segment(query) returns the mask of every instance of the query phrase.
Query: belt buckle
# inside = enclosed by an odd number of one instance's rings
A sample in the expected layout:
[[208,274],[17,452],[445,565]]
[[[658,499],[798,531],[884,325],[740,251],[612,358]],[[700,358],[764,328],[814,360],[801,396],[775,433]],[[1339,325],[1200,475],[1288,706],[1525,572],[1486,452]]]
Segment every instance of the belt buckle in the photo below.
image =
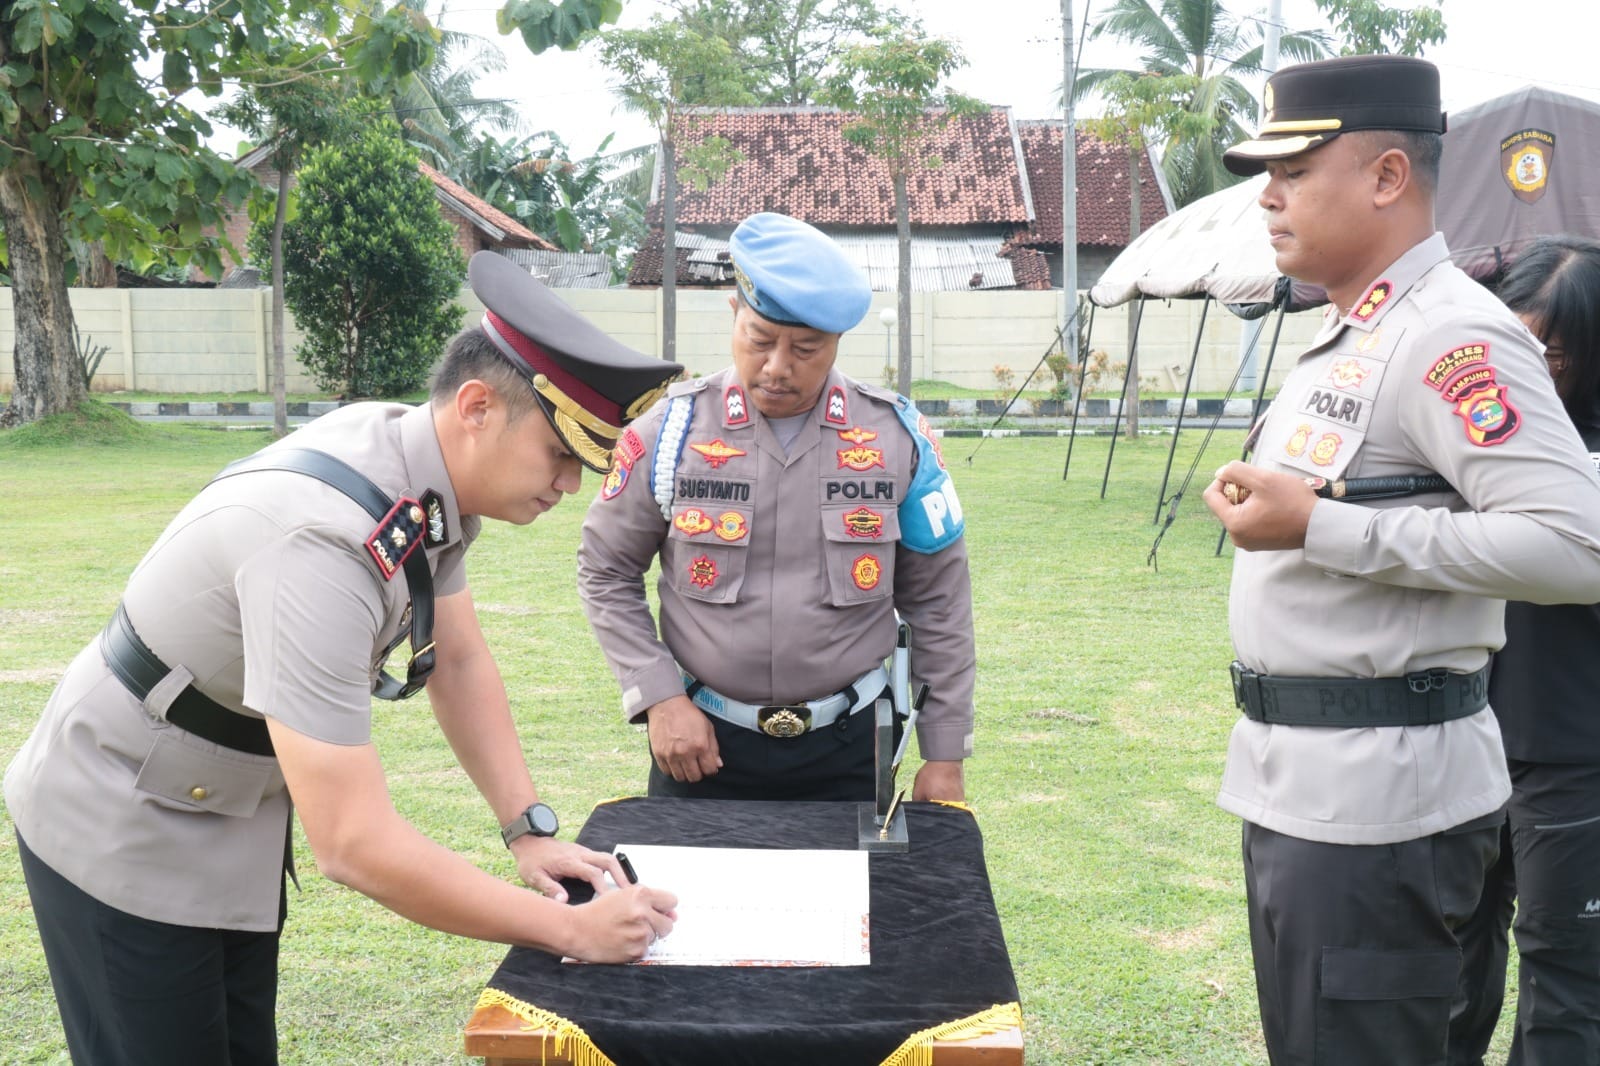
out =
[[812,709],[803,705],[780,705],[763,707],[757,713],[757,722],[759,730],[769,736],[786,739],[801,735],[809,731],[812,717]]
[[1229,665],[1229,673],[1236,707],[1243,709],[1247,707],[1243,686],[1243,676],[1245,669],[1242,663],[1238,660],[1232,660]]

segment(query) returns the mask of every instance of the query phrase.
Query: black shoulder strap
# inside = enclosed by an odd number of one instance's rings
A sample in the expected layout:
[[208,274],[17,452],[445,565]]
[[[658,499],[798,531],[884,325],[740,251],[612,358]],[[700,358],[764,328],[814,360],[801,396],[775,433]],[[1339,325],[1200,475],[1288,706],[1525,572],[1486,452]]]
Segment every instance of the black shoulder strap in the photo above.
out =
[[[212,481],[245,473],[271,470],[297,473],[320,480],[355,502],[381,523],[395,507],[395,502],[360,472],[332,455],[313,449],[283,448],[254,454],[226,466]],[[435,664],[433,637],[434,599],[432,579],[424,550],[411,550],[403,562],[412,604],[410,640],[412,654],[403,684],[381,669],[373,690],[374,697],[386,700],[405,699],[422,689]]]

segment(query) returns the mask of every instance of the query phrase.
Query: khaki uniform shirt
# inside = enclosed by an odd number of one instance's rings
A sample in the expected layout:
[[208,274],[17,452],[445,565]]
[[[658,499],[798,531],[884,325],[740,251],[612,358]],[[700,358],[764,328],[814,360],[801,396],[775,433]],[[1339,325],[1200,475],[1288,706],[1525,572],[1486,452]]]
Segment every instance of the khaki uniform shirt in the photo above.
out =
[[[912,680],[931,687],[916,730],[924,759],[953,761],[971,754],[975,660],[965,539],[926,555],[901,545],[899,507],[912,484],[916,453],[912,435],[895,415],[894,395],[831,372],[819,402],[786,453],[765,418],[746,401],[732,369],[680,385],[630,428],[634,435],[585,518],[579,554],[579,590],[598,641],[623,690],[623,711],[632,721],[656,703],[686,691],[678,665],[720,694],[761,706],[832,696],[885,659],[896,644],[896,609],[913,630]],[[659,460],[658,439],[671,397],[686,394],[696,399],[680,455]],[[642,578],[659,555],[660,639],[646,601]],[[652,491],[653,480],[669,500],[670,522]]]
[[[1436,234],[1401,256],[1342,319],[1334,312],[1285,382],[1261,427],[1251,462],[1262,468],[1329,479],[1437,472],[1457,492],[1363,503],[1318,500],[1301,550],[1237,552],[1230,595],[1230,627],[1238,658],[1249,668],[1270,675],[1375,678],[1434,668],[1473,672],[1503,643],[1503,599],[1592,602],[1600,598],[1600,481],[1554,391],[1538,342],[1495,297],[1451,264],[1442,235]],[[1491,710],[1430,726],[1341,729],[1261,724],[1242,717],[1233,730],[1219,801],[1221,807],[1265,828],[1304,839],[1347,844],[1379,844],[1420,838],[1492,812],[1511,794],[1500,738]]]
[[[52,868],[103,903],[144,918],[187,926],[269,931],[277,928],[290,801],[276,760],[218,746],[165,722],[164,711],[187,682],[229,710],[273,718],[296,731],[326,742],[352,746],[369,741],[371,687],[385,653],[409,633],[408,590],[403,571],[385,582],[363,542],[377,524],[356,502],[309,476],[260,471],[226,478],[205,487],[174,519],[131,575],[122,599],[135,630],[173,672],[141,703],[110,673],[96,638],[73,661],[5,776],[5,801],[23,839]],[[356,468],[392,498],[436,491],[442,500],[446,540],[426,550],[439,598],[466,588],[463,554],[478,529],[478,519],[459,515],[428,407],[361,403],[329,413],[277,445],[326,451]]]

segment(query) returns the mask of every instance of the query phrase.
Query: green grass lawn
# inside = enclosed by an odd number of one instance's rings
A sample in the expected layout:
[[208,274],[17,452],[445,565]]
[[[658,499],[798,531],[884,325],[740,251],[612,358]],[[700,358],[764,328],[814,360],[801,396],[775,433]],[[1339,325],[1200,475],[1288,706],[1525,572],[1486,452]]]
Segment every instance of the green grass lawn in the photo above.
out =
[[[1030,1064],[1264,1064],[1248,945],[1237,821],[1212,804],[1233,712],[1227,678],[1226,590],[1232,548],[1214,557],[1219,532],[1193,485],[1161,549],[1159,572],[1145,564],[1168,437],[1119,442],[1107,498],[1098,498],[1108,439],[1079,439],[1069,481],[1060,479],[1066,441],[1043,439],[949,440],[944,446],[969,522],[978,639],[977,754],[968,764],[968,792],[984,833],[991,881],[1019,982]],[[11,760],[66,663],[109,617],[126,576],[172,515],[219,467],[267,442],[266,433],[110,422],[91,445],[27,429],[0,434],[0,479],[6,487],[5,547],[0,552],[0,765]],[[505,948],[423,930],[320,876],[301,837],[296,843],[303,892],[291,894],[282,958],[279,1025],[284,1064],[455,1062],[460,1058],[460,1028]],[[571,500],[527,529],[489,523],[470,556],[473,591],[505,677],[535,780],[572,835],[596,801],[644,790],[645,736],[622,722],[614,683],[588,632],[575,589],[574,552],[584,504]],[[489,812],[455,763],[421,699],[376,707],[374,730],[398,809],[434,838],[505,878],[516,876]],[[4,1062],[64,1062],[64,1046],[9,829],[0,838],[0,1050]],[[1239,453],[1239,433],[1219,434],[1199,468],[1206,472]],[[1181,476],[1203,434],[1184,435],[1174,478]]]

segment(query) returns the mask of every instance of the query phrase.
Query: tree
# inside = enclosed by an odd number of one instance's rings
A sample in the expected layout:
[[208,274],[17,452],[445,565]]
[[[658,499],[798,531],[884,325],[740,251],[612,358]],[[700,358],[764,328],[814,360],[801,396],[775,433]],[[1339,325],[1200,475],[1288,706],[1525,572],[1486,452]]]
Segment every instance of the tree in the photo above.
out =
[[874,43],[849,49],[841,58],[838,72],[830,79],[823,100],[857,116],[843,130],[844,137],[887,165],[893,185],[898,241],[898,391],[909,396],[912,370],[910,335],[910,218],[906,179],[915,168],[941,166],[941,160],[929,151],[929,141],[954,119],[986,109],[984,103],[940,87],[945,77],[966,64],[957,45],[947,40],[916,36],[910,29],[887,34]]
[[[1164,143],[1195,143],[1209,139],[1213,116],[1189,110],[1185,103],[1192,98],[1196,87],[1193,75],[1133,75],[1119,73],[1101,82],[1100,91],[1108,106],[1103,117],[1083,123],[1088,130],[1101,140],[1126,145],[1129,155],[1129,244],[1141,232],[1141,161],[1146,155],[1151,138]],[[1139,418],[1139,382],[1137,352],[1132,345],[1137,304],[1129,304],[1129,347],[1126,376],[1127,385],[1123,398],[1128,440],[1137,439]]]
[[[145,264],[164,256],[220,274],[220,238],[206,236],[206,227],[221,227],[224,204],[242,202],[251,188],[249,177],[200,143],[212,128],[181,99],[191,88],[214,97],[230,82],[253,84],[273,41],[288,27],[315,15],[325,55],[371,92],[427,62],[437,34],[424,17],[404,8],[362,11],[345,21],[345,7],[315,0],[137,0],[17,0],[0,6],[0,207],[14,296],[16,388],[0,424],[12,424],[71,409],[86,396],[71,339],[67,238],[102,241],[111,258]],[[517,28],[531,47],[568,46],[620,13],[620,0],[513,0],[497,17],[503,33]]]
[[[1162,146],[1162,169],[1176,203],[1181,206],[1239,180],[1221,164],[1224,150],[1252,135],[1259,112],[1254,92],[1242,79],[1260,75],[1263,50],[1258,22],[1234,18],[1223,6],[1223,0],[1117,0],[1093,29],[1095,38],[1107,34],[1141,47],[1138,69],[1086,69],[1075,79],[1075,98],[1093,94],[1118,75],[1153,74],[1163,78],[1187,77],[1189,86],[1181,101],[1184,110],[1205,120],[1210,135],[1190,138],[1170,137]],[[1294,61],[1314,60],[1328,55],[1331,41],[1324,31],[1283,33],[1278,44],[1283,55]]]
[[709,105],[730,106],[753,103],[731,49],[721,37],[703,35],[683,23],[654,17],[648,27],[635,30],[613,30],[597,37],[601,59],[624,79],[617,90],[625,105],[646,117],[658,132],[662,175],[663,263],[663,358],[675,360],[676,294],[676,194],[680,149],[685,167],[699,187],[718,178],[742,158],[726,139],[718,137],[695,139],[696,118],[682,100],[691,95]]
[[1341,54],[1390,53],[1419,56],[1428,45],[1441,43],[1446,37],[1446,28],[1442,12],[1438,7],[1424,4],[1405,10],[1390,9],[1375,0],[1316,0],[1317,7],[1331,22],[1342,39]]
[[[296,352],[321,386],[341,392],[345,397],[393,395],[419,386],[461,321],[462,309],[450,302],[459,291],[466,269],[454,242],[454,231],[438,211],[431,181],[419,173],[417,153],[401,141],[398,126],[388,119],[368,123],[359,137],[310,151],[295,190],[299,212],[283,231],[285,298],[307,337]],[[250,235],[253,249],[265,244],[264,227],[257,226]]]
[[[716,36],[726,41],[744,77],[746,87],[760,105],[799,106],[815,102],[837,57],[850,45],[863,43],[885,25],[899,26],[906,20],[895,11],[881,11],[872,0],[669,0],[682,22],[704,36]],[[689,97],[684,103],[712,103]]]

